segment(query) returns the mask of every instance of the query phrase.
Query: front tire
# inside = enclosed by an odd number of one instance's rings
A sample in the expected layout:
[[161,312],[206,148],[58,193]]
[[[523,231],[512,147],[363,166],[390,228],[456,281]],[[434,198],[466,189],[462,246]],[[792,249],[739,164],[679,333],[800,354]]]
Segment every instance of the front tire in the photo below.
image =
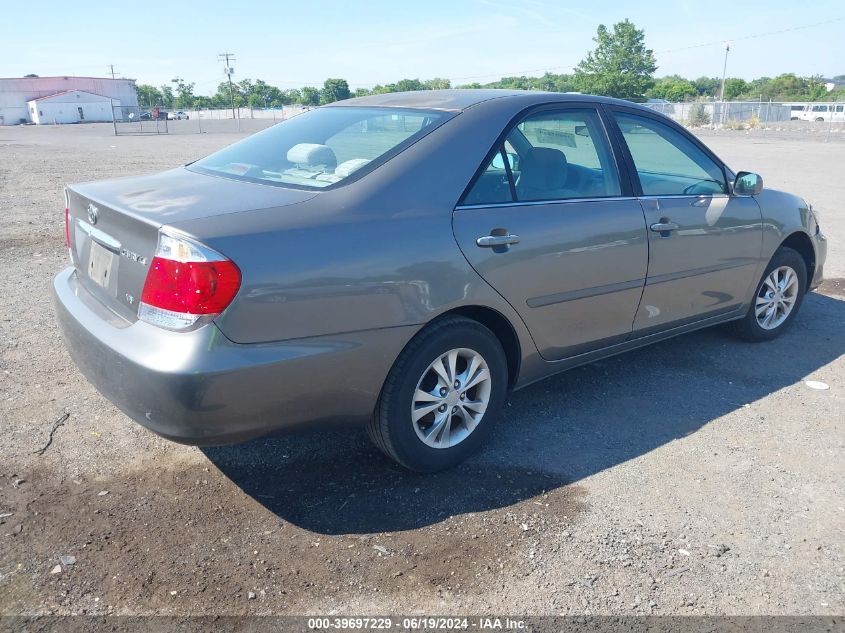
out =
[[380,450],[406,468],[420,472],[435,472],[455,466],[477,450],[492,431],[499,413],[505,402],[508,388],[508,368],[506,356],[498,339],[488,328],[471,319],[450,316],[432,323],[415,336],[398,357],[386,380],[367,430],[370,437]]
[[794,319],[799,310],[807,289],[807,268],[803,257],[793,249],[781,246],[774,254],[757,286],[748,311],[742,320],[735,322],[734,329],[735,333],[745,340],[755,342],[771,340],[781,335]]

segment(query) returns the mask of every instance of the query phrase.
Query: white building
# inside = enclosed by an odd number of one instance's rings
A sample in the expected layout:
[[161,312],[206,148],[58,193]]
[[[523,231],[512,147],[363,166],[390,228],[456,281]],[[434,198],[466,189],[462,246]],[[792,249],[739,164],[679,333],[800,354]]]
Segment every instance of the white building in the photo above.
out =
[[[129,79],[120,79],[66,76],[59,77],[0,78],[0,125],[15,125],[21,123],[37,122],[33,119],[28,103],[36,99],[77,91],[112,100],[123,107],[138,108],[135,80]],[[106,119],[101,119],[111,121],[111,115]],[[43,123],[53,123],[44,119]],[[91,120],[87,116],[84,120]]]
[[112,106],[121,106],[120,101],[80,90],[72,90],[27,101],[30,119],[35,124],[59,124],[89,122],[109,122],[113,121]]

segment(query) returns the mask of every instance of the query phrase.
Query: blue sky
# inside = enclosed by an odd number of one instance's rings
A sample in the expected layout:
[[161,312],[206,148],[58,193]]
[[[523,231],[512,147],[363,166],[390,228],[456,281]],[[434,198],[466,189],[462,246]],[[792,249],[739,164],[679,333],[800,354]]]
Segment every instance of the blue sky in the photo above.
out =
[[[599,22],[609,25],[627,17],[646,30],[646,44],[656,52],[659,75],[675,73],[690,77],[721,74],[725,39],[732,41],[727,75],[747,78],[789,72],[826,75],[845,74],[845,5],[840,0],[805,2],[774,0],[733,4],[695,0],[637,3],[614,0],[567,2],[548,0],[422,0],[418,2],[291,1],[144,0],[75,3],[64,0],[43,0],[38,3],[8,2],[0,15],[0,76],[20,76],[24,74],[106,76],[110,63],[120,75],[159,86],[177,76],[196,83],[197,94],[211,93],[224,77],[217,53],[235,52],[235,79],[260,78],[283,88],[321,84],[326,77],[344,77],[354,87],[393,82],[401,78],[447,77],[458,83],[493,81],[502,75],[570,71],[593,45],[591,39]],[[741,38],[830,20],[839,21],[763,37]]]

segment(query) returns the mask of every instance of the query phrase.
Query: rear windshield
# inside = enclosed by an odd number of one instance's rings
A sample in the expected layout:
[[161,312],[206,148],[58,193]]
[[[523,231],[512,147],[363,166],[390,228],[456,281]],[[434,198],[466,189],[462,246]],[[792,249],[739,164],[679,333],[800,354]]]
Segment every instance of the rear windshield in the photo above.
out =
[[446,120],[450,115],[443,112],[388,108],[343,107],[320,108],[298,115],[191,164],[189,168],[201,172],[244,180],[300,188],[319,189],[340,183],[351,176],[359,176],[381,164]]

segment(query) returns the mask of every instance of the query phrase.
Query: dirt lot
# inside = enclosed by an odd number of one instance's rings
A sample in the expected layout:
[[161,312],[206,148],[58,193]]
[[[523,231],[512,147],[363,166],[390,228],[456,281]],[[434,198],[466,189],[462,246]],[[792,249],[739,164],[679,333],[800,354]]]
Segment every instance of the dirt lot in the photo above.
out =
[[[324,431],[206,450],[166,443],[127,419],[88,385],[67,358],[54,323],[49,290],[51,277],[68,263],[63,241],[62,186],[67,182],[156,171],[199,157],[238,138],[233,132],[114,138],[110,126],[0,128],[0,350],[0,456],[0,614],[512,613],[517,614],[842,614],[845,610],[845,359],[845,209],[845,134],[833,135],[831,142],[795,133],[706,133],[706,141],[735,168],[759,171],[768,185],[801,193],[819,208],[831,245],[825,288],[808,298],[791,332],[765,346],[739,343],[717,330],[700,332],[561,375],[514,394],[494,442],[468,464],[435,477],[409,475],[381,456],[357,430]],[[70,415],[42,454],[54,423],[66,412]],[[831,389],[819,392],[803,384],[806,379],[825,381]]]

